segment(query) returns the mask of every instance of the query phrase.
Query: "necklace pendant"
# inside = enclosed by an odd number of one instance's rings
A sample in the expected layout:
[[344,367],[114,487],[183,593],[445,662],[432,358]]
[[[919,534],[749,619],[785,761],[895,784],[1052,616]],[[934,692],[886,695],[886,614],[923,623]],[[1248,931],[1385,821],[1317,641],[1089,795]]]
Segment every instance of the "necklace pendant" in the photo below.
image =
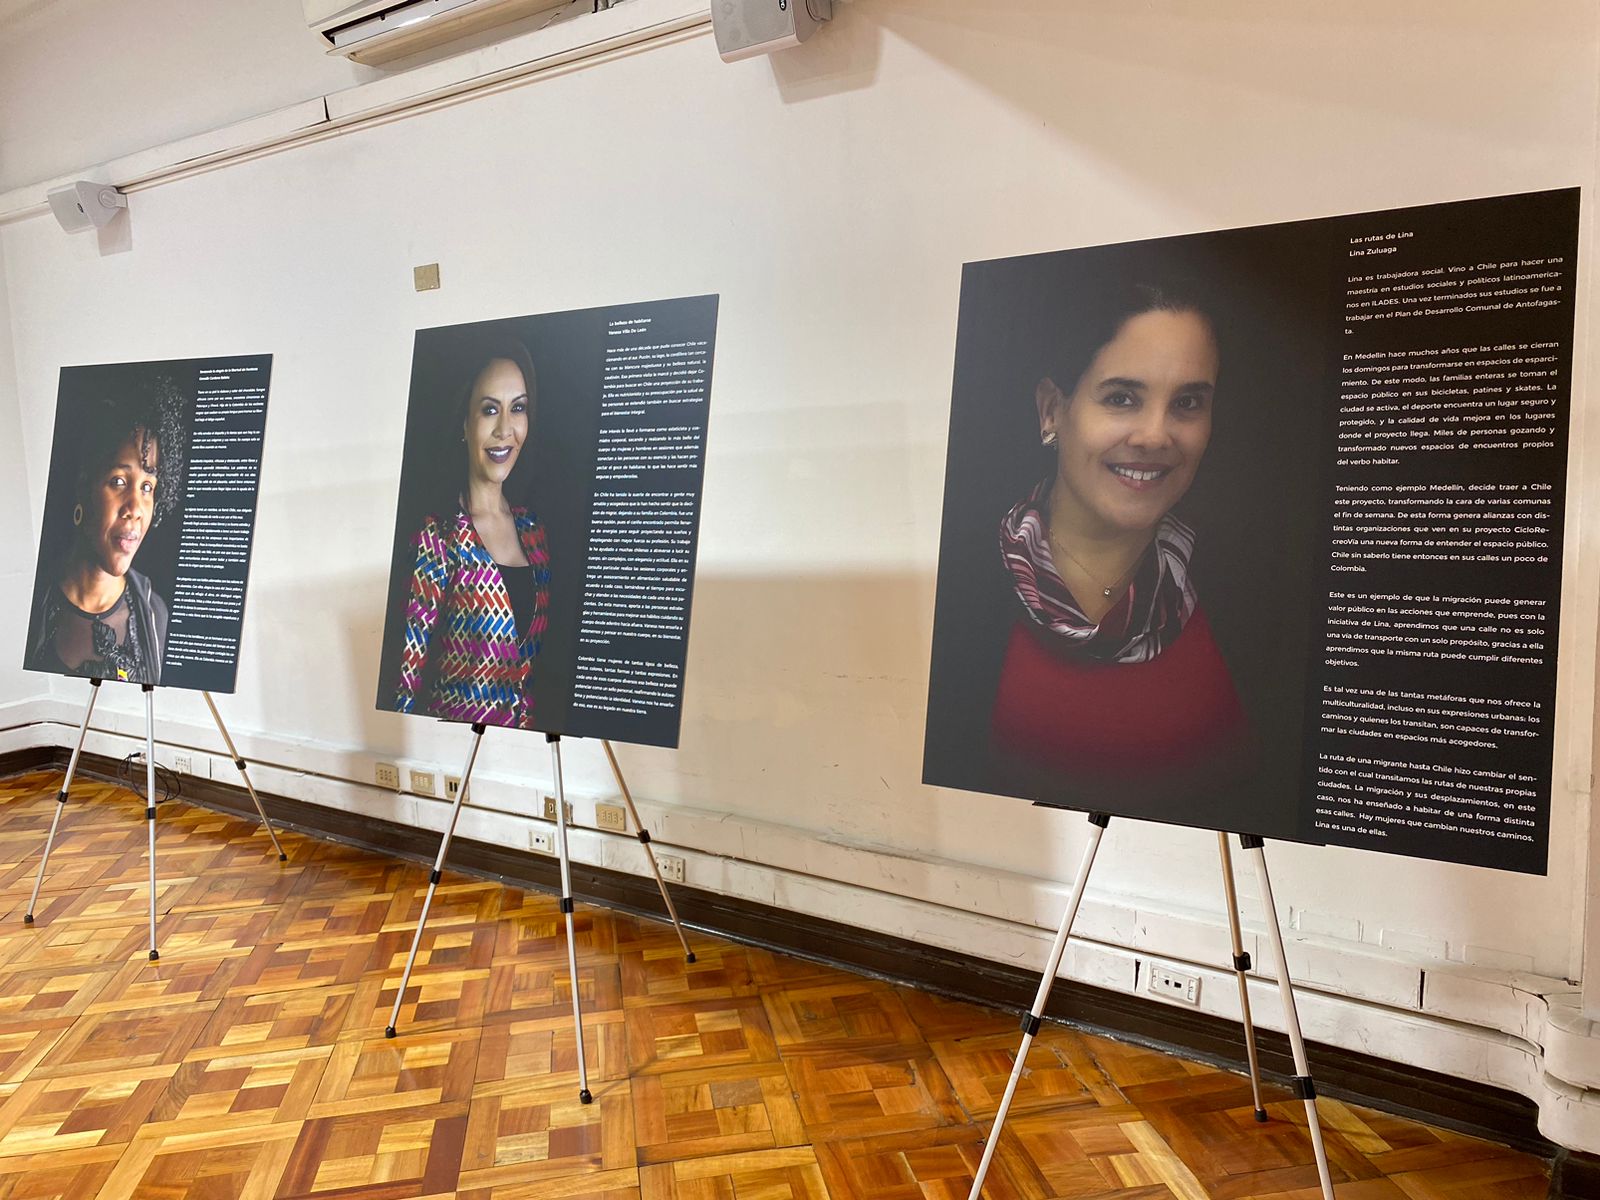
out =
[[1104,588],[1103,591],[1103,596],[1107,598],[1112,596],[1112,588]]

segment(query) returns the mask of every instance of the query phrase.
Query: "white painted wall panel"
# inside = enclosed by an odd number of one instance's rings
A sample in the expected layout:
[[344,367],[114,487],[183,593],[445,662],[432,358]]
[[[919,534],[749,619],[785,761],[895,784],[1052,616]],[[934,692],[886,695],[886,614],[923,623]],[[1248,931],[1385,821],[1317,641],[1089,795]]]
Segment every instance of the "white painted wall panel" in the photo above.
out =
[[0,650],[0,704],[48,692],[49,682],[45,677],[21,671],[23,644],[32,591],[37,529],[29,485],[29,465],[23,447],[14,354],[14,343],[4,247],[0,244],[0,512],[6,515],[0,523],[0,610],[6,617],[0,624],[11,644]]
[[377,71],[324,55],[296,0],[10,0],[0,4],[0,192],[281,108],[377,76]]

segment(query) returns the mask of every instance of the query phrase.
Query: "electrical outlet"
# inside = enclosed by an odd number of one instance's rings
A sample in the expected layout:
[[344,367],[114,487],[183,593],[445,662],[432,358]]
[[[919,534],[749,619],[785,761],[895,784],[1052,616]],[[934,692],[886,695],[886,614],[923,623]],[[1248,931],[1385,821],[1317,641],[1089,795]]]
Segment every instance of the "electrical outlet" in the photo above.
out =
[[1150,963],[1147,991],[1153,994],[1193,1005],[1199,1005],[1200,980],[1196,976],[1181,972],[1160,964]]
[[452,801],[458,798],[462,782],[461,777],[454,775],[444,775],[445,798]]
[[685,883],[685,860],[680,857],[670,855],[660,854],[656,856],[657,864],[663,878],[668,882]]
[[193,775],[193,757],[191,751],[175,751],[173,758],[174,770],[183,775]]
[[531,830],[529,836],[530,850],[546,854],[553,854],[553,836],[549,831]]
[[434,771],[409,768],[408,773],[409,785],[408,790],[414,794],[425,796],[432,796],[436,795],[435,786],[436,777]]
[[[557,818],[556,799],[552,796],[544,796],[543,801],[543,815],[545,820],[554,822]],[[573,823],[573,807],[569,801],[565,806],[565,815],[566,821],[569,825]]]
[[597,804],[595,810],[596,825],[598,829],[619,832],[627,832],[626,810],[621,806],[602,804]]
[[400,787],[400,776],[398,767],[394,763],[377,762],[374,769],[374,780],[378,786],[398,791]]

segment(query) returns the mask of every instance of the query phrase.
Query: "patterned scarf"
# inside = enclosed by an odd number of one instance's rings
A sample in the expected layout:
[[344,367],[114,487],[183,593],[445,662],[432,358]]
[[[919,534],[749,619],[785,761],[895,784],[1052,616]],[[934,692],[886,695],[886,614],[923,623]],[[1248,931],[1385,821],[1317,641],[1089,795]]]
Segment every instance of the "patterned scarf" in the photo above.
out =
[[[1170,514],[1160,520],[1151,547],[1144,554],[1122,599],[1099,625],[1089,620],[1072,596],[1053,563],[1045,521],[1051,479],[1046,479],[1007,513],[1000,526],[1000,549],[1016,593],[1033,622],[1067,640],[1092,658],[1108,662],[1131,663],[1151,661],[1176,640],[1198,603],[1188,571],[1195,534]],[[1127,619],[1113,628],[1111,618],[1124,611]]]

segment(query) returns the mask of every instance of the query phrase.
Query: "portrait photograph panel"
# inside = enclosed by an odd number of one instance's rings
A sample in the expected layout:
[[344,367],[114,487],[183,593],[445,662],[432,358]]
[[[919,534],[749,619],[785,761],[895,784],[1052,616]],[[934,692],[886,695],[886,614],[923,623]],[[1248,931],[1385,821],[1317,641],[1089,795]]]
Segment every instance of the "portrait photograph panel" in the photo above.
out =
[[716,321],[716,297],[697,297],[497,320],[419,331],[415,343],[376,707],[435,719],[676,746],[681,709]]
[[1564,189],[969,263],[960,293],[924,759],[924,782],[1081,810],[1536,872],[1545,868],[1555,706],[1556,630],[1542,617],[1560,602],[1578,195]]
[[1291,792],[1297,782],[1304,684],[1304,622],[1277,618],[1305,610],[1310,592],[1320,415],[1312,397],[1327,357],[1325,324],[1307,316],[1325,308],[1326,274],[1281,268],[1298,261],[1294,227],[1277,227],[1264,236],[1208,235],[972,264],[963,273],[925,758],[926,781],[1069,807],[1289,836],[1297,829],[1293,807],[1274,813],[1268,779]]
[[61,371],[37,569],[23,665],[26,669],[87,678],[225,692],[234,690],[258,489],[271,363],[270,355],[68,367]]

